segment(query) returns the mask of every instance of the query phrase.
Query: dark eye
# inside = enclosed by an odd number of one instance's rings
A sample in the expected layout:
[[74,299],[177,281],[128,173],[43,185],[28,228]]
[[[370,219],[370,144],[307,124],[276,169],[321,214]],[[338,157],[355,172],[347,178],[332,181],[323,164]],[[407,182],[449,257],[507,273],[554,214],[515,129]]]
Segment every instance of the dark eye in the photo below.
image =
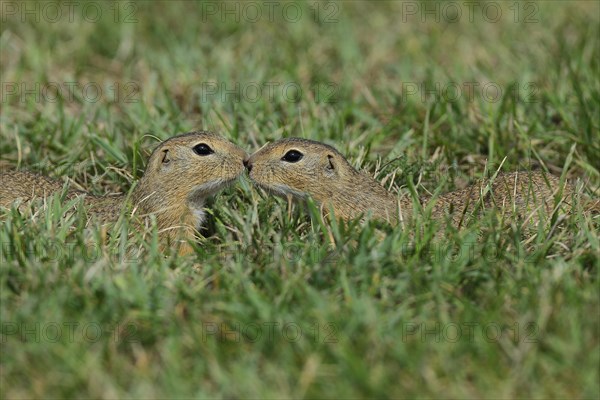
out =
[[203,143],[200,143],[193,147],[193,150],[197,155],[204,156],[214,153],[214,151],[207,145]]
[[303,158],[303,154],[300,152],[296,150],[289,150],[282,158],[282,160],[288,162],[293,163],[297,162]]

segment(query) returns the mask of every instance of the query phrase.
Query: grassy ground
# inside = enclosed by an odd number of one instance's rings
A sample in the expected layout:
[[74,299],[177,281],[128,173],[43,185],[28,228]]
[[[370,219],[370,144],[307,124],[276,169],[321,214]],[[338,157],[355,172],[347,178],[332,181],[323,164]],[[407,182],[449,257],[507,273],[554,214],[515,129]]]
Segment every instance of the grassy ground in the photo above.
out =
[[[155,241],[144,242],[119,234],[126,224],[115,226],[110,243],[101,245],[101,232],[85,226],[82,212],[62,214],[76,206],[53,198],[49,205],[52,212],[2,211],[0,286],[2,331],[0,380],[2,398],[61,397],[275,397],[599,398],[599,224],[579,212],[566,218],[564,232],[544,227],[532,241],[525,242],[517,225],[502,230],[491,216],[458,233],[449,228],[436,240],[437,226],[421,216],[406,230],[371,223],[325,226],[310,211],[267,196],[244,180],[215,198],[209,230],[192,257],[158,252]],[[398,187],[417,182],[418,194],[456,188],[502,163],[505,170],[538,166],[588,181],[588,196],[599,186],[600,23],[598,2],[495,2],[449,8],[446,3],[395,2],[281,3],[273,9],[259,1],[260,17],[244,3],[81,3],[72,10],[62,4],[60,21],[46,3],[2,2],[1,65],[2,77],[1,168],[27,168],[76,183],[97,194],[127,190],[143,171],[145,158],[157,139],[200,128],[217,130],[251,152],[268,141],[291,135],[326,141],[348,155],[351,163]],[[127,249],[142,244],[147,251],[135,258]]]

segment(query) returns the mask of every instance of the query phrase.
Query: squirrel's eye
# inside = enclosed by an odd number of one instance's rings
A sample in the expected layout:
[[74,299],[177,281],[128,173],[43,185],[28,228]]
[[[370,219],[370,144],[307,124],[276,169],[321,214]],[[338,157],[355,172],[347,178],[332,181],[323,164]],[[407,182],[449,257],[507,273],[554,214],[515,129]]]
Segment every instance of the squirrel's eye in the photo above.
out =
[[197,155],[204,156],[211,154],[215,152],[207,145],[203,143],[201,143],[193,147],[193,150]]
[[282,160],[288,162],[293,163],[297,162],[303,158],[303,154],[300,152],[296,150],[289,150],[282,158]]

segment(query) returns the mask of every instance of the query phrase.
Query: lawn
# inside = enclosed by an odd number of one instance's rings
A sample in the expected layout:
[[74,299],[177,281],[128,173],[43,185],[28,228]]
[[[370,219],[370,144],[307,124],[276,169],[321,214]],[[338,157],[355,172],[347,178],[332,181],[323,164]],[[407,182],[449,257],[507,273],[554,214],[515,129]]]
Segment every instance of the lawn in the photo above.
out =
[[[312,203],[291,205],[256,188],[244,177],[210,203],[210,220],[192,255],[159,250],[154,229],[145,236],[131,234],[126,219],[106,231],[86,225],[85,209],[57,196],[25,210],[0,210],[1,398],[156,398],[163,397],[234,398],[600,398],[600,354],[599,221],[578,207],[557,229],[543,225],[528,241],[518,224],[501,224],[491,213],[460,232],[420,214],[405,227],[358,221],[323,223]],[[488,171],[541,168],[574,181],[586,197],[597,197],[600,184],[600,3],[594,1],[500,2],[184,2],[125,2],[25,3],[6,0],[0,4],[1,96],[0,169],[31,169],[98,194],[125,192],[142,175],[147,157],[159,139],[198,129],[216,130],[251,153],[269,141],[292,135],[324,141],[348,156],[350,163],[390,186],[422,195],[462,187]]]

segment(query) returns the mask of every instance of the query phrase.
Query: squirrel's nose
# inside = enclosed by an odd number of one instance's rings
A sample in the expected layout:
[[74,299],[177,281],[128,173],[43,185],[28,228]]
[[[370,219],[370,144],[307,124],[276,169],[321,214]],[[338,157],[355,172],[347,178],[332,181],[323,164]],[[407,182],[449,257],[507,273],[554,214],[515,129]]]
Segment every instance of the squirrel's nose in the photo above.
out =
[[247,169],[249,173],[252,169],[252,164],[251,164],[249,159],[245,159],[243,162],[244,165]]

